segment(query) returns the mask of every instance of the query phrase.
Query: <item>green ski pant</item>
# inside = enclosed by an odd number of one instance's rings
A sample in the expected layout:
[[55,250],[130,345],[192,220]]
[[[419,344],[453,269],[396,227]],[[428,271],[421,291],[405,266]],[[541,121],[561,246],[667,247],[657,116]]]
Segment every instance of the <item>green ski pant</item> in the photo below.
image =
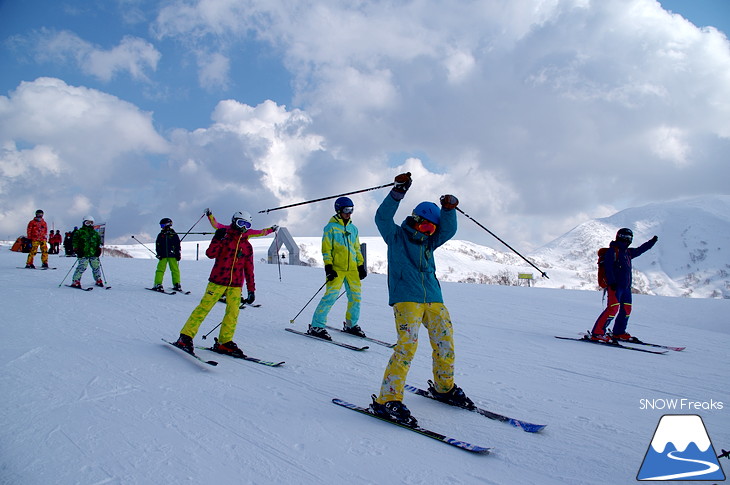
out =
[[154,285],[158,285],[162,284],[165,271],[168,264],[169,264],[172,280],[173,285],[180,284],[180,274],[178,262],[176,258],[170,257],[168,258],[161,258],[158,263],[156,269],[154,281]]

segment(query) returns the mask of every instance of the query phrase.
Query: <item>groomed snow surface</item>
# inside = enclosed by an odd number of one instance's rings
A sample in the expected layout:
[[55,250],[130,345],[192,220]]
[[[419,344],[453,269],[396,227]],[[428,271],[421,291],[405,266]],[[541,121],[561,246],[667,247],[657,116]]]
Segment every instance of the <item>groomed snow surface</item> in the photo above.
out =
[[[405,402],[422,425],[459,439],[494,448],[492,455],[477,456],[331,404],[334,396],[366,406],[377,392],[391,349],[373,344],[365,352],[354,352],[283,331],[325,280],[321,268],[261,264],[269,240],[256,245],[256,301],[263,307],[242,309],[235,340],[247,354],[268,360],[287,361],[282,368],[271,368],[199,350],[198,355],[221,362],[218,367],[205,368],[161,341],[161,337],[173,340],[202,295],[212,263],[209,259],[195,261],[193,248],[187,245],[181,267],[184,288],[193,292],[171,296],[150,292],[156,260],[102,257],[104,273],[112,289],[83,292],[59,285],[75,260],[51,255],[52,271],[23,270],[25,256],[0,247],[2,318],[0,390],[0,484],[503,484],[576,485],[633,483],[660,417],[665,414],[701,414],[715,449],[730,448],[730,394],[727,383],[730,344],[729,299],[694,299],[636,295],[629,331],[649,342],[687,346],[686,351],[655,355],[555,339],[555,335],[574,336],[590,327],[603,307],[600,292],[451,283],[441,284],[454,325],[457,353],[456,381],[480,407],[548,427],[537,435],[414,395],[405,395]],[[396,340],[385,275],[373,274],[363,281],[362,328],[375,339]],[[410,371],[408,382],[423,388],[431,375],[430,347],[422,328],[422,341]],[[225,308],[219,304],[208,316],[194,342],[211,345],[217,330],[204,341],[200,338],[220,322]],[[661,402],[698,403],[699,409],[644,409],[647,401]],[[293,328],[305,330],[320,295],[294,321]],[[330,325],[340,325],[345,311],[344,296],[330,313]],[[332,334],[345,342],[362,343],[354,337]],[[81,282],[93,284],[89,267]],[[171,287],[169,270],[163,284]]]

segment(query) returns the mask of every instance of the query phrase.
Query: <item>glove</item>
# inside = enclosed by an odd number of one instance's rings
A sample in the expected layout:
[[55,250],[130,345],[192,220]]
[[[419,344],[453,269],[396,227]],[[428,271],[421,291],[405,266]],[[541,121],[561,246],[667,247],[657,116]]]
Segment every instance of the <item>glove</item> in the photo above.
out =
[[209,208],[206,208],[204,212],[205,216],[210,216],[212,213]]
[[651,240],[652,241],[655,243],[657,242],[658,238],[655,234]]
[[617,290],[617,286],[616,284],[613,284],[609,285],[609,288],[613,291],[615,292]]
[[181,255],[176,255],[175,258],[178,262],[181,260]]
[[448,210],[452,210],[457,207],[459,202],[458,198],[452,195],[444,195],[440,197],[440,201],[442,208]]
[[254,291],[248,291],[248,296],[246,302],[248,304],[252,304],[255,300],[255,295]]
[[332,265],[327,264],[329,265],[325,265],[325,271],[328,282],[333,280],[338,276],[337,272],[333,269]]
[[278,230],[279,226],[277,225],[272,225],[271,228],[272,231],[275,232]]
[[219,228],[221,229],[217,229],[213,237],[214,240],[221,240],[225,237],[226,233],[226,230],[223,228]]
[[358,268],[358,273],[360,280],[363,280],[367,275],[367,271],[364,265],[358,265],[357,270]]
[[98,257],[101,255],[102,251],[101,247],[97,248],[95,252],[95,256]]
[[402,194],[406,193],[410,187],[412,183],[411,175],[409,171],[408,173],[403,173],[396,176],[394,180],[394,185],[393,190]]

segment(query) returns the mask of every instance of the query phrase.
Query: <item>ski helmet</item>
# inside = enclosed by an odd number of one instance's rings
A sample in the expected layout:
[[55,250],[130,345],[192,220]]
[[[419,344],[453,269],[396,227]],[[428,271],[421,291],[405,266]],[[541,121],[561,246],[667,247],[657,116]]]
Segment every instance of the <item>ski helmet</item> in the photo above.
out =
[[[94,217],[90,215],[89,215],[85,217],[82,222],[84,226],[92,226],[94,223]],[[88,225],[87,223],[88,221]]]
[[616,241],[622,241],[626,242],[631,243],[633,239],[633,233],[631,229],[627,228],[622,228],[620,229],[619,229],[616,235]]
[[163,227],[172,226],[173,223],[171,219],[169,218],[164,218],[160,220],[160,226]]
[[432,202],[421,202],[414,208],[413,213],[414,216],[417,216],[427,220],[437,225],[440,224],[440,210],[436,204]]
[[250,229],[252,225],[252,218],[251,214],[246,211],[238,211],[233,214],[232,219],[232,225],[241,229],[244,230]]
[[44,214],[44,211],[39,209],[35,213],[36,217],[41,216],[41,218]]
[[[354,208],[354,204],[350,198],[346,197],[340,197],[335,201],[334,206],[335,212],[338,214],[342,212],[351,213],[353,208]],[[350,211],[345,210],[346,208],[350,208]]]

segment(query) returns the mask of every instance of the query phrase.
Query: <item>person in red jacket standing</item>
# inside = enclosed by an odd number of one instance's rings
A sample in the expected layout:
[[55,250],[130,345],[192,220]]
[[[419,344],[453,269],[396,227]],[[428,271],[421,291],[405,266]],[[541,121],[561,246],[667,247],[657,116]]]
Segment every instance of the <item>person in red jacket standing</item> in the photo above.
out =
[[216,260],[209,276],[209,282],[204,295],[197,307],[193,311],[181,330],[180,335],[174,345],[189,353],[194,355],[193,339],[197,333],[202,322],[216,303],[222,296],[226,296],[226,308],[219,334],[213,347],[214,351],[240,358],[245,355],[232,340],[236,329],[243,284],[245,279],[247,285],[248,295],[247,302],[252,303],[255,298],[255,287],[253,265],[253,250],[248,237],[268,235],[276,230],[277,226],[260,230],[251,229],[251,216],[247,213],[237,212],[233,215],[231,225],[227,228],[218,228],[206,252],[206,257]]
[[31,241],[31,250],[28,256],[25,268],[35,269],[34,258],[39,248],[41,249],[41,254],[42,268],[48,268],[48,247],[46,243],[48,231],[46,222],[43,218],[44,214],[43,210],[38,209],[35,214],[35,218],[28,223],[27,230],[27,236]]

